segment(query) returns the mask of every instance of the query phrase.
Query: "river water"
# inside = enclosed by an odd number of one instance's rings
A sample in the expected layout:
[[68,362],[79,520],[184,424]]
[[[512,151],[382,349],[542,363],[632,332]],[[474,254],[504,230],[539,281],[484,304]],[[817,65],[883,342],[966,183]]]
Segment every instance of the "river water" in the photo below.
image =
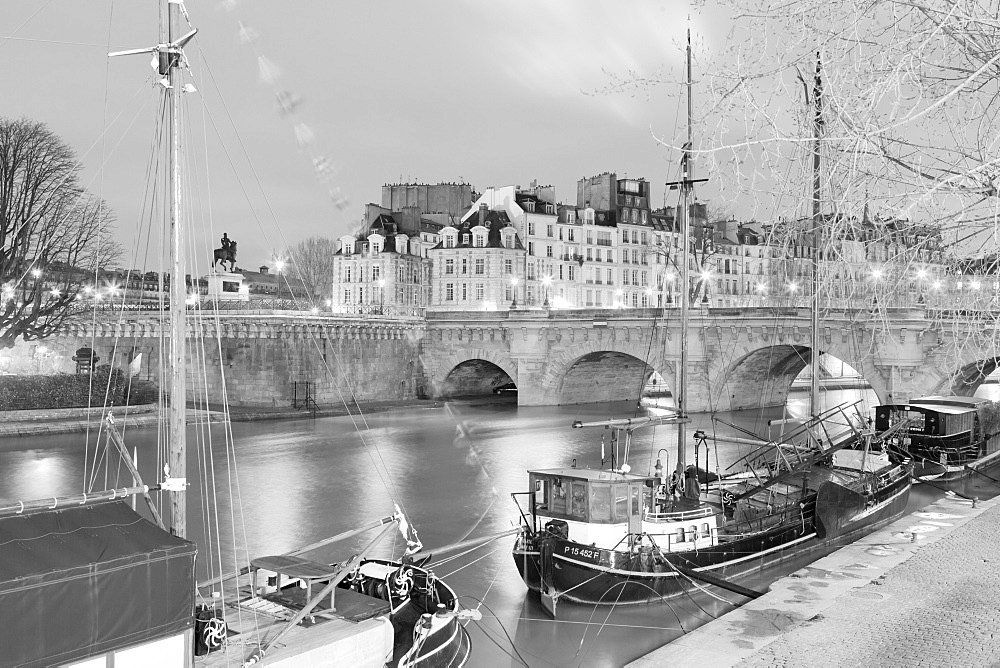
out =
[[[199,562],[206,569],[209,542],[214,544],[211,561],[225,568],[236,553],[245,564],[246,555],[278,554],[392,514],[395,499],[405,510],[427,548],[516,527],[519,513],[509,494],[527,489],[527,469],[565,466],[575,458],[579,467],[599,468],[602,429],[571,429],[573,419],[591,420],[635,414],[635,407],[616,404],[537,408],[517,406],[514,396],[451,401],[351,418],[233,423],[231,443],[222,424],[191,428],[189,516],[188,535],[200,543]],[[463,597],[465,607],[480,607],[484,619],[469,626],[474,643],[472,666],[619,666],[732,609],[732,605],[701,594],[666,604],[611,610],[561,604],[558,620],[547,619],[534,597],[528,595],[509,554],[513,540],[510,536],[434,567]],[[85,461],[82,434],[0,439],[0,500],[14,501],[80,492],[92,455]],[[660,448],[666,449],[672,466],[676,445],[674,428],[659,427],[637,438],[630,461],[634,472],[650,472]],[[127,443],[138,450],[140,469],[149,481],[157,479],[156,431],[148,428],[126,434]],[[724,415],[726,421],[767,436],[766,420],[780,414],[779,410]],[[711,469],[728,466],[751,446],[721,443],[707,461]],[[846,390],[823,393],[830,405],[861,398],[867,415],[875,400],[869,391]],[[821,556],[813,553],[765,573],[748,586],[766,587],[766,583]],[[311,555],[315,560],[342,560],[364,542],[360,539]],[[738,433],[699,414],[688,428],[688,441],[696,428],[733,435]],[[927,505],[940,492],[919,484],[911,496],[910,510]],[[804,414],[807,401],[794,392],[787,407],[791,414]],[[381,544],[382,554],[402,552],[399,534]],[[198,488],[199,469],[210,470],[215,490]],[[223,540],[205,539],[205,524],[218,527]],[[725,593],[723,598],[739,602],[738,595]],[[206,521],[205,508],[218,509]],[[704,449],[698,463],[706,466]],[[693,445],[686,456],[693,462]]]

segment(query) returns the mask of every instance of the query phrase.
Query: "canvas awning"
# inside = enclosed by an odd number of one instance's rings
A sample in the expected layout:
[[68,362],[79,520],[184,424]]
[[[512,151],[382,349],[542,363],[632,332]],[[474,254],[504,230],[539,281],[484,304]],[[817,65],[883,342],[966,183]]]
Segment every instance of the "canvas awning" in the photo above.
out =
[[0,634],[3,638],[3,663],[32,666],[64,663],[154,639],[174,635],[193,625],[196,545],[164,531],[132,510],[124,500],[40,511],[0,518]]

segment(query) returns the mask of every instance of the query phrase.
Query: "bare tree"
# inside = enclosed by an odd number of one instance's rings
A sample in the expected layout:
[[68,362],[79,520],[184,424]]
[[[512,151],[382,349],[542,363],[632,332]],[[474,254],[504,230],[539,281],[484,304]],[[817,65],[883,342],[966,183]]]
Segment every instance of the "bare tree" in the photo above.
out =
[[103,263],[116,260],[121,248],[108,237],[112,214],[101,200],[86,191],[79,183],[80,164],[71,149],[41,122],[0,118],[0,348],[11,348],[17,339],[34,340],[51,336],[73,313],[72,307],[83,284]]
[[289,253],[291,258],[291,275],[299,280],[308,298],[321,299],[329,298],[332,293],[333,271],[333,258],[335,251],[335,241],[324,237],[314,236],[300,242],[290,249]]

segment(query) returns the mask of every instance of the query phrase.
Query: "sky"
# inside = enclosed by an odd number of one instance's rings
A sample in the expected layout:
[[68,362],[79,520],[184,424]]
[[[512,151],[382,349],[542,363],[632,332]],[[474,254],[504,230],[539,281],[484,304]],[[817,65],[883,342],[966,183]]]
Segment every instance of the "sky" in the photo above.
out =
[[[725,37],[727,16],[682,2],[555,0],[329,2],[325,0],[214,0],[186,2],[190,22],[200,31],[186,49],[199,101],[183,100],[192,129],[185,139],[200,163],[189,170],[190,188],[212,205],[198,210],[192,254],[205,263],[223,231],[239,242],[239,265],[250,269],[268,263],[313,234],[334,238],[357,228],[366,202],[380,202],[382,184],[398,182],[466,182],[479,192],[490,186],[552,184],[560,201],[573,203],[578,179],[607,171],[651,181],[654,205],[663,204],[663,182],[676,178],[678,153],[657,144],[652,135],[673,138],[684,131],[679,85],[660,85],[645,93],[604,93],[613,73],[642,72],[679,82],[683,76],[684,35],[689,15],[696,55],[708,53]],[[4,3],[5,23],[0,30],[0,116],[43,121],[75,150],[82,161],[84,185],[104,198],[117,214],[116,237],[125,245],[131,266],[144,266],[147,251],[139,237],[158,95],[147,55],[107,58],[109,51],[151,46],[158,40],[155,3],[100,0],[22,0]],[[296,103],[284,113],[275,99],[283,91]]]

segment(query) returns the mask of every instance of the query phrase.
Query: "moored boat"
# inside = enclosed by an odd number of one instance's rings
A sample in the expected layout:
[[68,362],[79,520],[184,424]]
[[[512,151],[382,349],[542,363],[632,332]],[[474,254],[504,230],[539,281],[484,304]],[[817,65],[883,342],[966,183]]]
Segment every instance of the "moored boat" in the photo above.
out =
[[907,427],[892,440],[891,447],[913,458],[916,476],[930,480],[956,481],[1000,463],[1000,424],[997,417],[997,405],[988,399],[964,396],[929,396],[916,398],[905,403],[880,405],[875,411],[875,429],[886,429],[902,421],[907,421]]

